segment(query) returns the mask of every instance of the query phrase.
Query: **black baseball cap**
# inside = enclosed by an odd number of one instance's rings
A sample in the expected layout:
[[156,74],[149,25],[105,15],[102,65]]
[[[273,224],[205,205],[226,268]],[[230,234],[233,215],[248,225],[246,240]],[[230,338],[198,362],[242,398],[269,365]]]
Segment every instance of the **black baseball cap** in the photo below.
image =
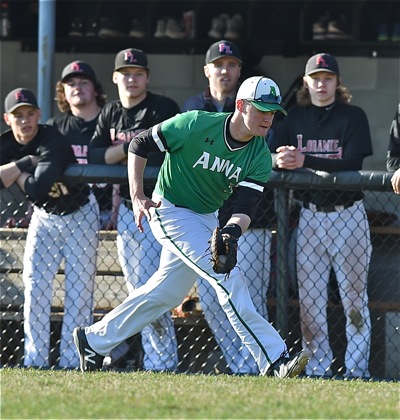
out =
[[96,77],[95,73],[93,69],[90,65],[85,62],[77,60],[79,61],[74,61],[70,63],[63,69],[61,79],[63,83],[70,77],[75,76],[84,76],[88,78],[93,81],[96,81]]
[[242,58],[240,50],[238,46],[234,43],[230,41],[225,40],[221,40],[211,45],[206,54],[205,62],[206,64],[211,63],[220,58],[225,57],[231,57],[237,60],[242,64]]
[[148,69],[148,60],[146,54],[142,50],[133,48],[129,48],[121,51],[116,54],[114,71],[118,71],[122,68],[131,67],[138,67]]
[[32,91],[25,88],[17,88],[10,92],[7,96],[5,100],[5,113],[11,113],[21,106],[30,106],[35,108],[39,108],[36,98]]
[[309,75],[314,73],[323,71],[333,73],[339,76],[339,69],[338,64],[335,58],[331,55],[327,53],[319,53],[309,58],[309,59],[306,65],[305,74]]

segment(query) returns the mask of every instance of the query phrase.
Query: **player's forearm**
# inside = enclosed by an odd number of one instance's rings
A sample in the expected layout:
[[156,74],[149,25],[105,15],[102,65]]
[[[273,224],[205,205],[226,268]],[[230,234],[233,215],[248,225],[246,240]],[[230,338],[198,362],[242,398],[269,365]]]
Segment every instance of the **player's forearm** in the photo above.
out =
[[233,224],[239,225],[242,230],[242,234],[247,230],[251,222],[251,220],[249,216],[243,213],[234,213],[227,222],[226,225]]
[[144,171],[147,161],[148,160],[133,153],[128,153],[128,162],[127,166],[128,172],[128,177],[130,194],[132,201],[138,198],[140,199],[144,197],[143,179]]
[[2,187],[3,189],[9,187],[15,183],[20,176],[22,172],[20,168],[17,166],[17,162],[11,162],[0,166],[0,176]]
[[400,168],[400,153],[399,155],[391,154],[389,151],[386,162],[387,170],[391,172],[394,171],[395,171]]
[[17,178],[16,182],[21,190],[21,191],[26,192],[25,187],[26,180],[32,175],[28,173],[23,173]]
[[305,155],[304,168],[307,168],[322,171],[328,172],[351,171],[362,170],[363,158],[364,157],[360,156],[349,157],[341,159],[333,159],[317,157],[315,156]]
[[119,164],[119,163],[127,158],[129,143],[126,143],[114,146],[108,148],[105,153],[105,163],[108,164]]

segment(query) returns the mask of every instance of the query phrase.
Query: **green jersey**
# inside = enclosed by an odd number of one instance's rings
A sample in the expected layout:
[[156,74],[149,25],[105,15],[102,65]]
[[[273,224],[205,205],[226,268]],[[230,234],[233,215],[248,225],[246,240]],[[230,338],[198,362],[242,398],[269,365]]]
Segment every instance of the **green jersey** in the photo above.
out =
[[220,208],[225,200],[232,194],[234,186],[243,186],[262,191],[268,180],[272,167],[271,153],[263,137],[255,137],[241,146],[233,149],[228,143],[227,136],[231,113],[212,113],[201,111],[192,111],[176,115],[154,127],[151,132],[151,136],[161,149],[164,144],[166,155],[160,170],[154,191],[176,205],[189,208],[198,213],[211,213]]

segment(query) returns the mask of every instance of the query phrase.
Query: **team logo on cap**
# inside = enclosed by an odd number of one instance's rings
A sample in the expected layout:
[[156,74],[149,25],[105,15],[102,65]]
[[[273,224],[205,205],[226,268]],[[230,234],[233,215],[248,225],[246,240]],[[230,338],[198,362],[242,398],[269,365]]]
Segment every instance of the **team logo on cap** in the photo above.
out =
[[328,67],[328,65],[325,60],[322,56],[318,56],[317,58],[316,56],[316,65],[320,67]]
[[136,63],[138,61],[135,57],[134,53],[131,51],[125,51],[124,54],[124,61],[127,62],[132,63]]
[[17,91],[15,94],[16,101],[19,102],[28,102],[28,99],[27,99],[22,91]]
[[71,70],[74,71],[82,71],[82,69],[79,63],[77,62],[73,62],[71,65]]
[[220,43],[219,45],[218,43],[219,48],[219,52],[222,53],[229,55],[232,55],[233,53],[233,52],[230,47],[230,46],[224,43]]
[[273,95],[274,97],[278,97],[278,94],[277,94],[275,86],[272,86],[271,84],[270,89],[270,95]]

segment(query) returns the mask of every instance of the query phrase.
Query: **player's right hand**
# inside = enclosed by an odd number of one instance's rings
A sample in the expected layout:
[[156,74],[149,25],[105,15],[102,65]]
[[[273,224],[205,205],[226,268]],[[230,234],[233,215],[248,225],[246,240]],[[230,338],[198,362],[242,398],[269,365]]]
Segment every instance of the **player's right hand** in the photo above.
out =
[[282,146],[277,148],[276,153],[277,153],[276,158],[276,164],[278,168],[291,170],[303,167],[304,161],[304,154],[299,151],[293,146]]
[[392,186],[394,193],[399,194],[400,194],[400,168],[396,170],[392,176],[391,181]]
[[132,200],[132,208],[134,213],[135,221],[139,231],[142,233],[144,232],[143,224],[142,223],[143,217],[146,217],[150,222],[151,216],[150,210],[152,207],[157,208],[161,206],[161,201],[156,203],[144,195],[142,199],[138,197]]

